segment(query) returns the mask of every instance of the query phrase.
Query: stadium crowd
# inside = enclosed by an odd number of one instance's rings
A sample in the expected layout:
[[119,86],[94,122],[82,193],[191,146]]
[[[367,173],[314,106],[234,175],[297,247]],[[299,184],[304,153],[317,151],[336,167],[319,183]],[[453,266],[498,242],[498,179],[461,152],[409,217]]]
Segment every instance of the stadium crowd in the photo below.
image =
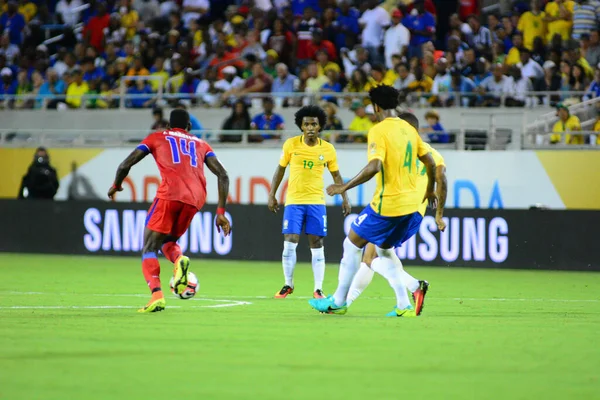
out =
[[[600,96],[600,0],[549,0],[515,1],[509,15],[481,14],[479,0],[160,0],[56,1],[0,0],[0,108],[82,108],[101,109],[117,107],[123,89],[128,95],[125,107],[142,108],[164,105],[220,107],[233,107],[226,125],[236,128],[279,129],[283,124],[271,110],[317,99],[329,103],[330,125],[343,128],[335,113],[338,107],[349,107],[358,114],[351,128],[359,130],[369,129],[369,101],[357,95],[381,84],[393,85],[405,95],[407,103],[423,106],[508,107],[566,104]],[[263,102],[266,111],[250,120],[248,111],[253,95],[269,95],[273,97]],[[534,92],[557,92],[551,96],[530,94]],[[305,92],[305,96],[284,94]],[[9,95],[30,95],[16,98]]]

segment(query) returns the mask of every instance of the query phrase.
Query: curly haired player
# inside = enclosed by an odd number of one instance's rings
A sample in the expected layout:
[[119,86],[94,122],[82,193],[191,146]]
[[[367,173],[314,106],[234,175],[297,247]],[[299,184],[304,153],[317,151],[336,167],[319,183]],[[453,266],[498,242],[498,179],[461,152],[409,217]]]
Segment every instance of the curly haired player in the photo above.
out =
[[[290,169],[283,223],[284,246],[282,260],[285,282],[284,286],[275,294],[275,298],[285,298],[294,291],[293,274],[296,262],[296,249],[302,230],[307,234],[312,256],[312,263],[314,278],[314,288],[313,297],[318,298],[323,297],[322,287],[325,270],[325,261],[323,240],[327,233],[327,220],[324,191],[324,175],[325,167],[329,170],[335,183],[344,183],[337,162],[336,152],[333,145],[319,138],[319,134],[326,121],[326,114],[322,108],[317,106],[304,106],[295,115],[296,125],[301,129],[302,135],[292,137],[285,142],[280,160],[273,177],[269,197],[268,207],[273,213],[279,210],[276,194],[289,164]],[[343,194],[342,208],[345,216],[349,214],[351,210],[346,194]]]

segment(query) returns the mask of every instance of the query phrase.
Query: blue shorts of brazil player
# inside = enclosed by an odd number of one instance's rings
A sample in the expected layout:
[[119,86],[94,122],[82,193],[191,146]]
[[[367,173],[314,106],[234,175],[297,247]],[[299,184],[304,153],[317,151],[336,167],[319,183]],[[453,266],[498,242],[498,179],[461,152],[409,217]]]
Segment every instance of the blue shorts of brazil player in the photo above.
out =
[[327,236],[327,218],[325,205],[309,205],[300,204],[298,205],[286,205],[284,211],[282,234],[301,234],[304,227],[304,232],[309,235],[323,237]]
[[418,231],[423,218],[421,214],[417,212],[399,217],[388,217],[377,214],[369,205],[363,210],[352,224],[352,230],[360,237],[380,247],[398,247],[403,243],[409,239]]

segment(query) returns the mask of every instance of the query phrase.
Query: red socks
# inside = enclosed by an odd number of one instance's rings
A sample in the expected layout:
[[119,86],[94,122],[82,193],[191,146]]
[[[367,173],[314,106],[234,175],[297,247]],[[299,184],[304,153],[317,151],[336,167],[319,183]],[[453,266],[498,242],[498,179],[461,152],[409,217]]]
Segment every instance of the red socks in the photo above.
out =
[[180,246],[175,242],[166,242],[162,247],[162,251],[165,256],[171,263],[175,263],[175,262],[182,254],[182,252]]
[[142,254],[142,269],[144,277],[152,293],[161,290],[160,273],[160,265],[158,261],[156,253],[152,252]]

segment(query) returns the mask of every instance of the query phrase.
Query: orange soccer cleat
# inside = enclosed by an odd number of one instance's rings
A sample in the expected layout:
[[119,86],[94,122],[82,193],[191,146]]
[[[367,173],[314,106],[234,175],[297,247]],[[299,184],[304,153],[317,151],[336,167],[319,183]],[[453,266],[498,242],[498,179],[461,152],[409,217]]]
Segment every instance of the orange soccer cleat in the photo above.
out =
[[294,290],[293,287],[292,287],[288,285],[284,285],[280,291],[279,291],[275,294],[274,298],[279,299],[283,299],[287,297],[288,295],[292,294]]
[[413,298],[415,305],[415,312],[418,317],[424,308],[425,297],[427,293],[429,285],[428,281],[421,280],[423,281],[419,281],[419,287],[413,294]]
[[138,310],[138,312],[143,313],[147,313],[163,311],[166,306],[166,304],[162,290],[159,290],[153,293],[150,301],[145,307]]

